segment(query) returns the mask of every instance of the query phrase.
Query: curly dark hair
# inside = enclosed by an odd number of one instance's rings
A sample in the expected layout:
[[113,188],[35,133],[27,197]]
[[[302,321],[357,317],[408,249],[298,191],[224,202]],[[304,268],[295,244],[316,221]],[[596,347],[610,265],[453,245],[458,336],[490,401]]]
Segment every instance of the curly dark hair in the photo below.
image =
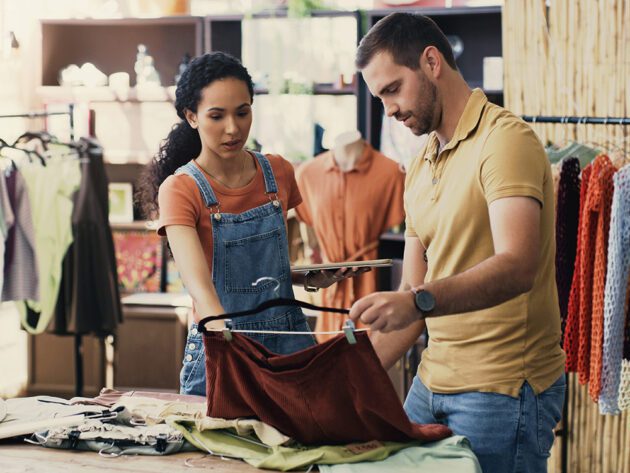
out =
[[167,137],[161,144],[158,152],[150,163],[146,165],[138,181],[138,189],[136,193],[136,201],[146,218],[156,218],[159,212],[157,199],[159,187],[164,180],[178,168],[198,156],[201,151],[201,141],[198,131],[190,126],[185,117],[185,111],[190,110],[196,113],[201,98],[202,90],[214,81],[229,78],[233,78],[243,81],[247,86],[253,103],[254,89],[252,80],[247,70],[238,59],[224,52],[212,52],[193,59],[181,76],[177,85],[175,96],[175,107],[178,115],[181,120],[173,126]]

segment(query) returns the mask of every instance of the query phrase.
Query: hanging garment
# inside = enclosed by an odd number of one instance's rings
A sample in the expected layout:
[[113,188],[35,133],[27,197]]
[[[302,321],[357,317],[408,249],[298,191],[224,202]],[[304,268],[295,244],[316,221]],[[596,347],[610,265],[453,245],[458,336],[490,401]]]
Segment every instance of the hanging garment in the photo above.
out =
[[580,323],[579,313],[580,309],[580,299],[581,273],[583,254],[582,244],[584,229],[584,212],[587,192],[593,165],[589,164],[582,170],[582,178],[580,190],[580,200],[578,222],[578,227],[575,264],[567,308],[567,315],[565,329],[563,348],[566,354],[566,372],[577,372],[578,362]]
[[619,387],[618,402],[620,411],[630,410],[630,302],[626,305],[628,306],[625,323],[624,346],[623,358],[621,365],[621,370]]
[[7,301],[39,300],[39,275],[36,269],[37,255],[36,250],[35,235],[32,218],[31,206],[25,182],[19,171],[14,171],[6,179],[8,194],[11,205],[15,210],[15,224],[9,231],[6,248],[6,256],[4,268],[4,283],[0,300]]
[[[252,307],[269,298],[275,289],[275,281],[269,280],[252,286],[261,277],[274,278],[279,284],[277,296],[292,298],[293,292],[288,253],[287,233],[282,204],[278,197],[278,187],[273,169],[267,157],[255,152],[255,161],[262,174],[267,203],[236,214],[220,212],[221,204],[208,180],[196,163],[192,161],[177,170],[175,174],[186,174],[192,178],[204,200],[206,211],[205,217],[211,221],[213,238],[212,249],[213,258],[212,271],[213,283],[223,308],[228,312],[234,312],[247,307]],[[194,325],[189,332],[180,380],[182,393],[202,395],[206,392],[205,362],[201,334]],[[232,329],[251,330],[309,331],[308,325],[300,308],[288,308],[273,308],[246,319],[232,322]],[[284,354],[292,353],[312,345],[316,342],[312,335],[286,336],[251,334],[272,352]],[[210,358],[209,363],[219,362]]]
[[5,242],[10,230],[13,228],[15,216],[14,217],[13,209],[9,200],[6,184],[5,177],[1,172],[0,174],[0,270],[0,291],[3,287],[3,282],[5,262]]
[[568,303],[575,262],[576,254],[580,198],[580,166],[578,158],[568,158],[562,161],[557,197],[556,216],[556,277],[563,335],[565,330]]
[[[604,301],[608,246],[608,238],[613,190],[613,177],[616,169],[607,156],[599,156],[594,163],[594,173],[590,181],[586,204],[587,218],[586,223],[587,227],[585,248],[590,248],[591,254],[594,254],[591,277],[583,280],[584,285],[581,287],[580,320],[584,322],[584,329],[580,334],[580,356],[578,361],[579,377],[581,384],[589,383],[589,393],[593,401],[597,402],[601,385],[601,370],[603,335]],[[587,332],[590,319],[590,332]]]
[[[379,236],[389,228],[402,223],[404,219],[403,193],[404,189],[404,175],[395,162],[373,149],[371,145],[365,143],[363,153],[351,171],[342,172],[330,151],[300,166],[295,174],[304,201],[296,209],[297,217],[314,230],[326,262],[336,262],[377,259]],[[346,279],[322,291],[322,301],[324,305],[337,308],[347,308],[360,298],[376,291],[377,273],[373,271],[352,278]],[[322,314],[317,320],[316,331],[339,331],[347,318],[332,314]],[[333,335],[316,335],[320,342],[330,339]]]
[[355,332],[356,344],[350,344],[343,335],[290,355],[275,355],[254,340],[234,332],[231,341],[226,341],[220,333],[210,332],[203,335],[206,354],[208,416],[230,419],[245,417],[255,417],[305,445],[336,444],[376,440],[406,442],[412,439],[427,441],[438,440],[452,434],[445,425],[424,425],[412,424],[405,413],[394,389],[365,332]]
[[98,336],[104,336],[115,333],[117,326],[123,319],[118,283],[112,234],[109,223],[108,181],[103,163],[102,148],[93,142],[81,139],[87,149],[82,154],[78,192],[74,195],[71,222],[73,241],[63,259],[63,273],[53,318],[48,331],[57,334],[94,334]]
[[560,149],[547,148],[546,151],[549,159],[551,163],[556,163],[568,157],[577,157],[579,160],[582,167],[585,167],[594,160],[599,153],[601,152],[578,142],[570,142],[564,147]]
[[604,324],[603,347],[601,375],[601,390],[599,398],[599,408],[601,414],[619,414],[618,402],[621,368],[623,356],[625,325],[625,307],[630,279],[630,165],[627,165],[614,175],[614,188],[608,246],[608,255],[605,290],[604,295]]
[[41,333],[45,330],[53,315],[61,281],[63,260],[67,250],[73,240],[71,220],[73,209],[72,196],[79,187],[81,176],[78,160],[56,156],[48,159],[46,166],[32,165],[21,166],[20,170],[25,180],[32,211],[35,234],[35,245],[37,249],[37,268],[39,275],[40,298],[36,301],[31,300],[17,305],[23,327],[31,334]]

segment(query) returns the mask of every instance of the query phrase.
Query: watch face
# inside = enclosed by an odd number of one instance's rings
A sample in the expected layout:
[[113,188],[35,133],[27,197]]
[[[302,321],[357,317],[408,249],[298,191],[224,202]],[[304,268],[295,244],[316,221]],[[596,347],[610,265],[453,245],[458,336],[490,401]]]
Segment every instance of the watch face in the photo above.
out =
[[430,312],[434,309],[435,305],[435,299],[433,295],[428,291],[422,290],[417,293],[415,297],[417,307],[423,312]]

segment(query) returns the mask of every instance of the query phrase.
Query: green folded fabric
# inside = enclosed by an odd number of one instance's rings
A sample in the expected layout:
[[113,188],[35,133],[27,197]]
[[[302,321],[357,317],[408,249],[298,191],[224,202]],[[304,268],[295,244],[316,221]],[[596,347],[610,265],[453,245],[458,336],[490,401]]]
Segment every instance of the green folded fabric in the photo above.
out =
[[182,432],[186,440],[201,450],[213,454],[228,457],[239,458],[257,468],[287,471],[297,469],[302,469],[311,465],[335,464],[378,461],[386,459],[389,455],[407,447],[420,445],[420,442],[399,443],[374,441],[338,446],[325,446],[309,447],[297,444],[293,444],[289,446],[268,446],[264,444],[254,435],[246,436],[238,436],[232,429],[206,430],[200,431],[196,426],[194,421],[172,418],[168,418],[167,423]]
[[320,465],[319,469],[321,473],[371,473],[390,472],[402,473],[433,472],[466,473],[483,473],[477,459],[471,449],[468,439],[462,436],[454,436],[443,440],[422,445],[409,447],[402,450],[377,463],[365,462],[332,466]]

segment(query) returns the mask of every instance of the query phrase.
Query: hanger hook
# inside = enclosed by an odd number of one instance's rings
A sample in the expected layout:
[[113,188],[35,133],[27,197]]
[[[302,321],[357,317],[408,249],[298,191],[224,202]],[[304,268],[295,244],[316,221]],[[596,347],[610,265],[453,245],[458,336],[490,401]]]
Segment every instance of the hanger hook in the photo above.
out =
[[254,282],[250,284],[255,287],[259,285],[262,282],[267,281],[271,281],[275,284],[273,290],[276,297],[279,297],[280,282],[275,278],[266,276],[267,277],[261,277],[254,281]]

